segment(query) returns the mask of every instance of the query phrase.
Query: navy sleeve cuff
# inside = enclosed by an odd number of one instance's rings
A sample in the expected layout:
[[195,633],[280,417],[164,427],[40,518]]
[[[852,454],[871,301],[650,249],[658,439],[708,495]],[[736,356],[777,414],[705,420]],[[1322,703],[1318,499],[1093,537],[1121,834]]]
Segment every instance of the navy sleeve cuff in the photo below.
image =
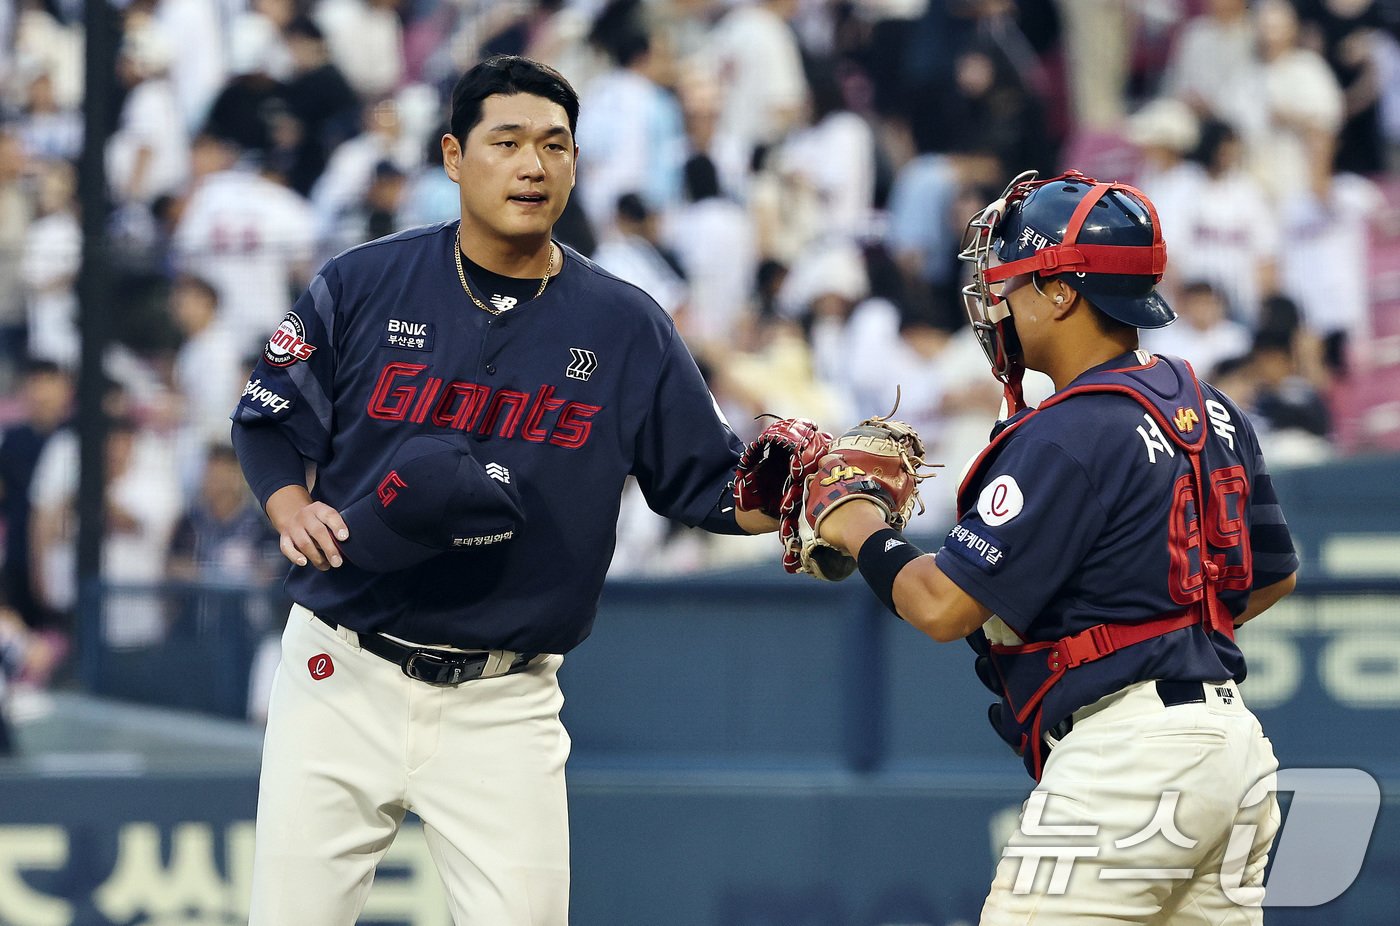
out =
[[725,535],[746,535],[746,531],[738,525],[732,486],[727,483],[715,505],[698,526],[707,532]]
[[250,426],[236,421],[232,427],[232,442],[245,477],[260,506],[265,509],[268,498],[278,490],[289,485],[306,485],[306,465],[304,459],[282,429],[275,426]]

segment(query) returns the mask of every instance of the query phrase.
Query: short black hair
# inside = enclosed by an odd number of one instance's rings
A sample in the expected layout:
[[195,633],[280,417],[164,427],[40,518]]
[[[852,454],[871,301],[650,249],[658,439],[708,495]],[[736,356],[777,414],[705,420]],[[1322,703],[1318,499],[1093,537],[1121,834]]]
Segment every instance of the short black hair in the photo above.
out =
[[608,55],[618,67],[628,68],[651,49],[651,38],[645,19],[644,9],[640,0],[610,0],[597,15],[588,36],[588,41]]
[[683,170],[684,184],[689,201],[698,202],[722,195],[717,170],[712,160],[706,154],[697,154],[692,156],[685,162]]
[[1231,125],[1221,120],[1209,119],[1202,122],[1197,148],[1192,158],[1209,171],[1217,160],[1220,150],[1228,143],[1239,140],[1239,135]]
[[454,87],[451,98],[450,131],[460,142],[465,143],[466,137],[481,118],[482,103],[485,98],[496,94],[511,95],[523,93],[542,97],[560,105],[568,116],[570,132],[576,134],[579,103],[577,92],[558,71],[533,59],[512,55],[496,55],[482,61],[463,74]]
[[1252,358],[1249,353],[1221,359],[1209,373],[1208,377],[1210,381],[1229,376],[1234,374],[1247,372]]
[[760,294],[777,288],[788,273],[788,267],[781,262],[770,258],[761,261],[756,269],[755,278],[755,288]]
[[325,42],[324,32],[310,16],[303,14],[294,17],[284,29],[284,35],[289,38],[302,38],[318,42]]
[[618,219],[628,220],[634,222],[643,222],[651,215],[651,211],[642,196],[635,192],[628,192],[619,196],[615,206]]
[[630,68],[641,58],[651,51],[652,43],[650,35],[643,28],[630,28],[622,31],[606,40],[601,46],[618,67]]
[[396,165],[392,160],[381,160],[375,165],[372,176],[372,179],[376,181],[402,178],[406,176],[405,172]]
[[884,244],[872,243],[861,247],[872,297],[884,299],[901,308],[905,307],[909,299],[903,275],[893,256]]
[[1293,354],[1293,341],[1291,332],[1275,329],[1265,329],[1256,332],[1252,342],[1251,353],[1256,356],[1261,353],[1274,352]]
[[833,62],[829,60],[810,59],[805,69],[810,92],[809,97],[812,107],[811,123],[816,124],[831,114],[847,109],[841,84]]
[[1268,332],[1277,333],[1281,336],[1290,339],[1305,324],[1302,310],[1296,301],[1282,294],[1275,294],[1262,299],[1257,327],[1260,333]]

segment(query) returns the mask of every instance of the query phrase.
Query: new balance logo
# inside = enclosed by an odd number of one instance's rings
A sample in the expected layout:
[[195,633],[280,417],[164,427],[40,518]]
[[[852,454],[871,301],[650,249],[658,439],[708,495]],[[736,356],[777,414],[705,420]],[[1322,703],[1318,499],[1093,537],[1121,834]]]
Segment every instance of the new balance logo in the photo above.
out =
[[499,312],[505,312],[515,307],[518,302],[517,298],[496,294],[491,297],[489,301]]
[[572,360],[566,371],[566,376],[587,382],[597,367],[597,357],[592,351],[578,348],[569,348]]
[[898,546],[905,545],[905,541],[892,538],[886,541],[884,548],[884,552],[888,552],[892,549]]
[[485,465],[485,471],[491,478],[501,483],[508,484],[511,482],[509,470],[505,467],[495,462],[491,462]]

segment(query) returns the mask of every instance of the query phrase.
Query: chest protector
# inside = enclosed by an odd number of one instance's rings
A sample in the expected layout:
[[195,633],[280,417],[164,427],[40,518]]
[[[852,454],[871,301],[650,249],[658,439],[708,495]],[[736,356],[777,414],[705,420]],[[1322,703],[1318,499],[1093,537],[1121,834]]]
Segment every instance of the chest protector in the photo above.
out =
[[[1022,757],[1031,776],[1039,781],[1048,752],[1043,738],[1047,728],[1064,718],[1043,716],[1046,694],[1071,671],[1125,648],[1196,624],[1234,638],[1233,617],[1220,598],[1220,584],[1226,564],[1224,556],[1211,553],[1204,528],[1194,531],[1200,565],[1200,582],[1177,599],[1183,609],[1131,624],[1103,623],[1053,641],[1027,641],[1014,645],[991,644],[981,629],[968,638],[974,649],[990,659],[993,678],[983,677],[991,686],[1000,688],[1003,699],[998,720],[994,704],[993,725]],[[1208,500],[1201,458],[1208,432],[1208,420],[1199,383],[1189,365],[1180,360],[1155,357],[1143,365],[1083,375],[1075,384],[1012,420],[983,451],[970,468],[958,492],[958,519],[974,508],[986,473],[1001,451],[1030,419],[1049,407],[1085,394],[1110,393],[1122,395],[1138,402],[1155,421],[1161,434],[1174,443],[1189,461],[1198,525],[1207,523],[1201,500]]]

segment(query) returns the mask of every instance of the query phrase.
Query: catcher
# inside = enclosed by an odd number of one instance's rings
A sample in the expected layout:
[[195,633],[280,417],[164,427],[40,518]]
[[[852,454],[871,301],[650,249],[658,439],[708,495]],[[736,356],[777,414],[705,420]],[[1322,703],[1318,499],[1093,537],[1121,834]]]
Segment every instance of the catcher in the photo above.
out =
[[[967,638],[977,654],[978,677],[999,697],[989,717],[1038,783],[997,870],[980,922],[990,924],[1253,924],[1262,922],[1263,873],[1280,816],[1272,790],[1278,761],[1237,686],[1246,673],[1235,630],[1292,591],[1298,561],[1251,423],[1229,397],[1197,379],[1187,362],[1138,350],[1138,329],[1165,326],[1176,316],[1156,290],[1167,258],[1154,206],[1139,190],[1072,172],[1045,181],[1025,173],[969,222],[963,260],[972,265],[973,281],[963,293],[971,323],[1006,393],[1011,413],[967,471],[958,492],[959,520],[934,556],[917,549],[900,533],[916,496],[922,449],[917,436],[899,423],[872,418],[838,438],[801,491],[787,492],[780,529],[789,568],[835,580],[855,567],[887,608],[939,642]],[[1020,382],[1026,367],[1049,374],[1057,391],[1037,408],[1022,408]]]

